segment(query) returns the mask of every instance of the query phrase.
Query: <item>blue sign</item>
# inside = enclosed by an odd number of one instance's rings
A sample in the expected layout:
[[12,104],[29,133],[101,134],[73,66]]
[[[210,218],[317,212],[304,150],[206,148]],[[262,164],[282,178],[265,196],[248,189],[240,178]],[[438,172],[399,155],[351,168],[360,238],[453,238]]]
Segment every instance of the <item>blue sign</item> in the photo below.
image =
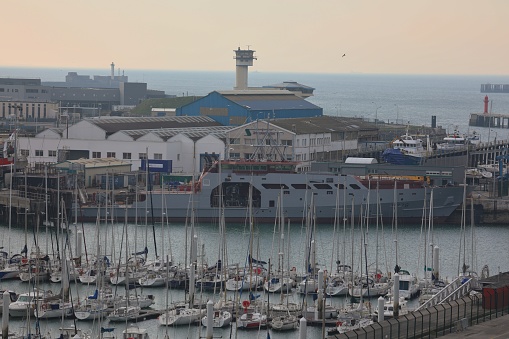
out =
[[[149,172],[170,173],[172,172],[172,160],[156,160],[150,159],[148,160],[149,168]],[[144,158],[141,162],[141,167],[139,168],[143,171],[146,171],[146,161]]]

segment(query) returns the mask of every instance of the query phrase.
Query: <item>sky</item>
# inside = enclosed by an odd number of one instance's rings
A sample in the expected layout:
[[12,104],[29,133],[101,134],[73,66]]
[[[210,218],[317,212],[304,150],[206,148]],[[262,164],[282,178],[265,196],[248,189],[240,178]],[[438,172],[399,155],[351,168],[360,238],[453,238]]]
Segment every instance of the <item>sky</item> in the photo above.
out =
[[509,13],[509,1],[505,0],[346,0],[259,0],[255,1],[229,0],[146,0],[89,0],[85,1],[67,0],[2,1],[2,51],[0,61],[1,67],[102,68],[108,69],[112,61],[123,70],[136,69],[233,71],[235,67],[234,50],[238,48],[255,50],[257,58],[249,71],[272,72],[319,73],[416,74],[481,74],[504,75],[509,74],[509,53],[507,17]]

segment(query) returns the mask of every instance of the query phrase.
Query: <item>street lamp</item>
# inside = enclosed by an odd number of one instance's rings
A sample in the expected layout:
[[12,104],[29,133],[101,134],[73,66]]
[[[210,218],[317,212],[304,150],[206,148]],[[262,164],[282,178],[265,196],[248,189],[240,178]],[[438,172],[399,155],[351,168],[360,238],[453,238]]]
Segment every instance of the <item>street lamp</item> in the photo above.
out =
[[396,122],[396,124],[398,124],[399,116],[399,108],[398,104],[394,104],[397,109]]

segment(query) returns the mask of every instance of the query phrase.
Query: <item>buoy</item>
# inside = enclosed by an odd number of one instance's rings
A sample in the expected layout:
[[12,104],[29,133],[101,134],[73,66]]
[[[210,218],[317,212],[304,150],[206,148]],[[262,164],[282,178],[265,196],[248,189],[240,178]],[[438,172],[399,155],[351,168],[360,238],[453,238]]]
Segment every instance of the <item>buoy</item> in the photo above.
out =
[[244,300],[242,303],[242,305],[244,308],[248,308],[250,306],[250,302],[248,300]]

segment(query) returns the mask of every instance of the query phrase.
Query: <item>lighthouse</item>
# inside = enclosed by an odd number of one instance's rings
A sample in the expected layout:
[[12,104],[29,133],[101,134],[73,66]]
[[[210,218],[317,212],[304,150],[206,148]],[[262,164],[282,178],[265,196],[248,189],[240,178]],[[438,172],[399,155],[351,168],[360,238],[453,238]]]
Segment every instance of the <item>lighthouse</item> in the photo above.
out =
[[234,51],[235,53],[234,59],[236,60],[236,84],[234,88],[236,90],[244,90],[248,89],[248,67],[253,65],[253,60],[255,60],[254,51],[249,49],[245,50],[241,50],[239,46],[238,49]]

